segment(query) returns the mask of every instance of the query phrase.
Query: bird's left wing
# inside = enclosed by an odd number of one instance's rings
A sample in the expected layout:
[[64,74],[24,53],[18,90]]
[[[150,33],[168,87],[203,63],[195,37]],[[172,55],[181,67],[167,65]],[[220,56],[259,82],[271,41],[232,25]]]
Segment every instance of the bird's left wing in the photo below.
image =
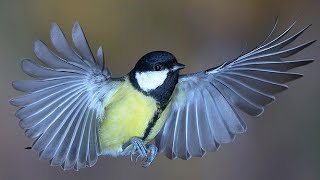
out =
[[234,139],[235,135],[246,131],[246,125],[238,111],[239,110],[253,116],[259,116],[264,111],[264,107],[275,100],[274,95],[288,88],[284,83],[297,79],[303,75],[287,71],[293,68],[309,64],[313,60],[292,60],[284,61],[281,59],[293,55],[312,44],[314,41],[309,42],[292,48],[282,49],[292,42],[307,29],[307,27],[287,39],[281,40],[285,34],[287,34],[293,25],[278,37],[268,43],[267,40],[275,29],[276,24],[267,39],[256,48],[232,61],[215,68],[193,74],[183,75],[179,79],[175,91],[172,97],[168,118],[164,126],[156,138],[156,143],[160,151],[164,153],[167,157],[173,159],[177,157],[183,159],[188,159],[192,156],[203,156],[205,152],[209,152],[216,151],[221,144],[230,142]]
[[69,45],[63,33],[57,24],[53,24],[51,31],[51,40],[59,56],[53,52],[41,41],[34,42],[34,51],[39,60],[47,66],[38,65],[30,60],[22,60],[22,68],[24,72],[32,77],[36,78],[36,80],[21,80],[13,82],[13,87],[18,90],[27,94],[10,100],[12,104],[21,108],[16,112],[16,116],[20,119],[20,125],[25,131],[26,136],[36,139],[31,148],[40,152],[40,158],[50,160],[50,165],[60,165],[65,169],[77,169],[94,165],[100,152],[99,146],[98,131],[99,122],[104,114],[104,105],[114,93],[121,83],[121,82],[111,79],[111,73],[104,64],[103,52],[101,46],[97,52],[97,59],[94,58],[80,25],[76,23],[73,28],[72,33],[72,38],[77,51]]

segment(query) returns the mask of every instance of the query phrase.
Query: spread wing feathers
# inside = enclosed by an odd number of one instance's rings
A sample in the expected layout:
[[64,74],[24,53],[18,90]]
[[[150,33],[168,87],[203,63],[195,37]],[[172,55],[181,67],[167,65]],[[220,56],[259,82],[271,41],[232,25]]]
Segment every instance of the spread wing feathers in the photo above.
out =
[[109,70],[104,68],[103,50],[99,48],[97,54],[97,60],[95,60],[92,54],[80,25],[76,23],[73,28],[72,34],[72,38],[77,51],[74,50],[68,43],[63,33],[57,24],[53,24],[51,31],[51,40],[59,56],[52,51],[42,41],[36,41],[34,45],[34,52],[39,59],[45,66],[38,65],[30,60],[22,60],[22,68],[25,73],[37,79],[35,80],[21,80],[13,82],[13,87],[18,90],[27,93],[22,96],[13,98],[10,103],[21,108],[15,114],[20,120],[20,125],[25,131],[26,136],[36,139],[31,148],[40,152],[40,158],[50,160],[51,165],[59,165],[66,169],[77,169],[94,165],[100,152],[98,138],[98,124],[103,114],[105,102],[117,86],[117,82],[110,79],[111,74]]
[[238,109],[252,116],[258,116],[264,111],[264,107],[275,100],[274,95],[288,88],[284,83],[297,79],[303,75],[290,72],[288,70],[311,63],[310,59],[290,61],[284,61],[281,59],[293,55],[312,44],[314,41],[283,50],[282,49],[293,41],[306,30],[309,26],[290,37],[284,40],[281,40],[284,35],[288,33],[293,26],[273,40],[269,42],[265,41],[253,50],[239,57],[235,60],[224,64],[216,68],[209,69],[198,73],[181,76],[175,90],[172,101],[168,118],[163,128],[155,139],[161,153],[162,152],[171,159],[177,158],[188,159],[192,156],[203,156],[205,152],[209,152],[216,151],[221,143],[230,143],[236,134],[242,133],[246,131],[246,125],[238,113]]

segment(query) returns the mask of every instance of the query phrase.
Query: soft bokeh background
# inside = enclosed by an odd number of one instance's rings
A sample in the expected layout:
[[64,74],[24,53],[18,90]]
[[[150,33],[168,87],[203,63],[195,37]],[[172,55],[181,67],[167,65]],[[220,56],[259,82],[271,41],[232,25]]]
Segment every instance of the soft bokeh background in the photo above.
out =
[[40,179],[69,179],[128,179],[135,180],[148,179],[152,180],[163,179],[254,180],[320,180],[320,110],[319,106],[320,94],[320,51],[318,42],[292,58],[312,58],[319,60],[310,65],[296,70],[306,76],[290,84],[290,90],[280,94],[276,102],[267,108],[263,116],[247,120],[248,132],[237,137],[234,143],[223,146],[219,152],[207,154],[204,158],[194,158],[188,161],[178,160],[172,161],[160,155],[149,169],[145,169],[130,162],[127,157],[119,158],[101,157],[95,167],[83,169],[78,172],[72,171],[65,172],[58,167],[50,167],[46,161],[39,161],[37,153],[23,149],[31,143],[23,134],[14,115],[16,108],[9,105],[8,100],[19,93],[12,89],[11,80],[28,78],[20,69],[20,60],[27,57],[35,59],[32,49],[32,42],[38,38],[49,44],[49,32],[52,21],[59,23],[69,37],[72,25],[76,21],[80,22],[94,51],[100,44],[104,47],[107,63],[117,77],[129,71],[141,56],[151,50],[166,50],[174,53],[181,62],[188,65],[186,73],[217,65],[239,55],[247,42],[249,50],[264,38],[272,26],[276,15],[280,16],[278,33],[290,25],[294,20],[299,19],[295,31],[313,22],[313,26],[295,43],[319,39],[320,31],[319,1],[270,0],[266,1],[244,0],[222,0],[200,1],[191,0],[181,1],[153,1],[147,0],[125,1],[121,0],[113,1],[93,0],[89,1],[39,0],[20,1],[16,0],[0,0],[0,6],[0,114],[0,180],[15,179],[31,180]]

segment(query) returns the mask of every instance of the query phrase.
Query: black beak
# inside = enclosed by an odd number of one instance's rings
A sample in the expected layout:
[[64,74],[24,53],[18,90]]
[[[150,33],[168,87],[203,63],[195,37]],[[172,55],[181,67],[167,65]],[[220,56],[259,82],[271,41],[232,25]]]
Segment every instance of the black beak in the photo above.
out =
[[175,63],[175,64],[172,68],[171,70],[174,71],[180,70],[185,68],[185,65],[180,63]]

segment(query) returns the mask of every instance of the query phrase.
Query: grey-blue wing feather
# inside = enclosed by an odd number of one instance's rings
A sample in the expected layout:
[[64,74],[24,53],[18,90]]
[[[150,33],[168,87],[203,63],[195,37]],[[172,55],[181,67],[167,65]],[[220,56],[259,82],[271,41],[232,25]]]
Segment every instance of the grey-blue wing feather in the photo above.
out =
[[294,24],[282,34],[269,42],[267,42],[272,33],[256,48],[232,61],[225,63],[221,66],[196,73],[184,75],[181,75],[173,96],[168,117],[164,126],[156,138],[156,143],[160,151],[164,153],[167,157],[173,159],[177,157],[184,159],[188,159],[194,156],[202,156],[207,152],[215,151],[219,148],[220,144],[229,143],[234,139],[235,135],[246,131],[246,125],[239,111],[239,110],[253,116],[257,116],[263,113],[265,107],[276,99],[274,95],[287,89],[288,87],[285,83],[302,77],[302,75],[297,73],[287,72],[291,69],[309,64],[314,61],[312,59],[294,60],[285,61],[281,58],[286,58],[295,54],[314,43],[316,41],[311,41],[294,47],[283,50],[283,49],[301,35],[309,26],[288,38],[281,40],[292,28]]
[[99,47],[98,54],[98,61],[95,61],[80,25],[76,23],[73,29],[73,39],[78,52],[69,45],[63,33],[57,24],[53,24],[51,31],[51,40],[59,56],[48,48],[42,41],[35,41],[34,49],[36,56],[47,66],[41,66],[29,60],[22,60],[22,68],[25,73],[37,79],[34,80],[21,80],[13,82],[13,87],[18,90],[27,94],[12,99],[10,103],[20,108],[15,114],[20,120],[20,127],[25,130],[26,136],[36,139],[31,148],[38,151],[41,159],[49,160],[51,165],[62,166],[64,170],[71,169],[78,169],[95,164],[100,153],[98,131],[98,126],[104,112],[104,105],[106,98],[112,91],[118,87],[119,82],[112,80],[110,71],[104,67],[103,51]]
[[51,29],[50,34],[51,41],[58,53],[60,54],[61,58],[66,59],[71,63],[75,63],[79,66],[84,69],[88,68],[88,65],[83,61],[81,56],[77,54],[69,44],[64,34],[58,25],[59,24],[53,23],[53,25]]

